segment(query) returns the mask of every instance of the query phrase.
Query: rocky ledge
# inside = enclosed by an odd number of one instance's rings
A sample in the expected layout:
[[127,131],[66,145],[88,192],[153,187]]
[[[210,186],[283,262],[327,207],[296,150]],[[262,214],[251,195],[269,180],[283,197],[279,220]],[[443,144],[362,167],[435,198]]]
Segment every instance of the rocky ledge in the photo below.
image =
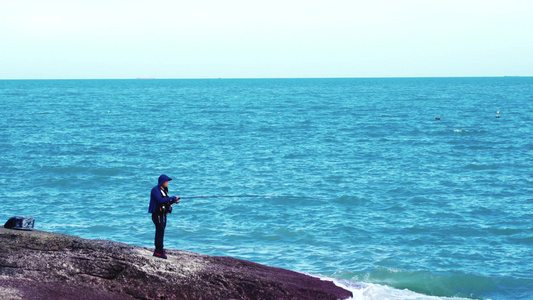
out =
[[276,268],[234,258],[211,256],[176,250],[167,250],[168,260],[152,257],[152,249],[103,240],[91,240],[62,234],[39,231],[22,231],[0,228],[0,293],[2,299],[182,299],[344,299],[352,297],[352,293],[335,285],[331,282],[284,269]]

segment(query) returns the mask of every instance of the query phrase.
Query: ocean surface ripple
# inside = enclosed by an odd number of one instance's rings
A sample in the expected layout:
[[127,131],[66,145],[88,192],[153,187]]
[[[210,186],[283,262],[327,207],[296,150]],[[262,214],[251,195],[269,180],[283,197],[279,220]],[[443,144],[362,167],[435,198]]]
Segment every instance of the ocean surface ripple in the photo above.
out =
[[[164,246],[213,255],[231,256],[330,278],[356,290],[356,299],[434,299],[430,296],[487,299],[533,299],[533,78],[411,78],[407,79],[259,79],[185,80],[44,80],[0,81],[0,220],[19,214],[34,217],[38,229],[146,246],[153,246],[154,227],[147,211],[149,192],[163,172],[171,177],[170,194],[185,197],[169,217]],[[257,195],[262,197],[205,197],[226,195]]]

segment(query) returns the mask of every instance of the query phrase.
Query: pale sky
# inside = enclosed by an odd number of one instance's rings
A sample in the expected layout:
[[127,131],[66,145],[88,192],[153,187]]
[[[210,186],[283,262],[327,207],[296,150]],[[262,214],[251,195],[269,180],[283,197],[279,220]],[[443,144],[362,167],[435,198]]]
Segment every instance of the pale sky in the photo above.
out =
[[267,1],[239,0],[126,0],[0,0],[0,79],[65,79],[154,77],[159,78],[273,78],[300,77],[431,77],[464,76],[533,76],[533,0],[271,0]]

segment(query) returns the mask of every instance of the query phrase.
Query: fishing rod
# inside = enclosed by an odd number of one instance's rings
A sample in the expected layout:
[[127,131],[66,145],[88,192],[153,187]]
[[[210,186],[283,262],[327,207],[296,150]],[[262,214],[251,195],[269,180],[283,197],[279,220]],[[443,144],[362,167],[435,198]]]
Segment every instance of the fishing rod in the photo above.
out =
[[266,198],[279,197],[275,195],[212,195],[210,196],[200,196],[184,197],[180,197],[180,199],[198,199],[217,198]]

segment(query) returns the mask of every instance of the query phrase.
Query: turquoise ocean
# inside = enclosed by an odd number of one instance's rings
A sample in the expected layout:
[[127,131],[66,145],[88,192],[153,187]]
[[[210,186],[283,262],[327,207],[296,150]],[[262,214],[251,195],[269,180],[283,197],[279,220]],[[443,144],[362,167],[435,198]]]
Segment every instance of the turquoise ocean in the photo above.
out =
[[355,299],[441,299],[449,297],[481,299],[533,299],[533,78],[491,78],[277,79],[125,80],[0,80],[0,221],[16,215],[34,217],[36,229],[64,233],[92,239],[106,239],[153,248],[154,226],[147,211],[150,191],[162,173],[172,177],[169,193],[183,198],[168,219],[164,247],[220,256],[230,256],[330,279],[354,291]]

